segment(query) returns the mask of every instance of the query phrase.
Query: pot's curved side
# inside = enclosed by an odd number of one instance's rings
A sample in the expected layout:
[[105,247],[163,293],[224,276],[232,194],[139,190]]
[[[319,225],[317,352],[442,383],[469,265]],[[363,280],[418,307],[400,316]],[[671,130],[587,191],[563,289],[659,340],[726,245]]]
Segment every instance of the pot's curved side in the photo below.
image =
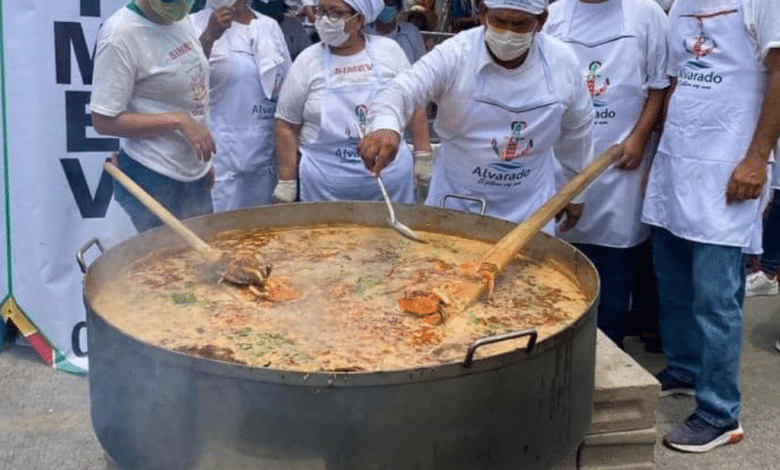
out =
[[125,469],[234,469],[239,467],[301,469],[301,462],[320,462],[311,468],[360,470],[373,469],[547,469],[574,450],[589,427],[594,377],[595,311],[554,341],[538,344],[527,357],[505,367],[442,380],[405,382],[391,385],[351,387],[306,386],[250,380],[230,375],[231,364],[223,363],[222,375],[180,366],[165,350],[158,350],[125,335],[89,311],[90,385],[93,429],[109,455]]
[[[567,328],[532,348],[475,360],[471,368],[456,364],[389,373],[323,374],[288,373],[189,356],[151,345],[123,333],[92,309],[90,299],[115,268],[170,240],[170,233],[155,230],[107,251],[90,268],[85,278],[93,429],[106,452],[125,469],[290,469],[399,470],[548,469],[570,454],[582,440],[590,424],[594,381],[596,318],[598,279],[591,263],[578,251],[557,239],[540,234],[523,254],[557,264],[575,278],[593,299],[588,309]],[[411,228],[459,232],[470,238],[497,239],[513,225],[469,214],[410,206],[399,209],[399,217],[419,222]],[[249,226],[274,214],[274,209],[239,211],[232,221],[222,213],[191,221],[204,234]],[[374,211],[370,204],[351,204],[343,223],[373,222]],[[294,224],[282,217],[269,219],[281,225],[301,225],[300,213],[311,212],[313,224],[334,216],[304,204]]]

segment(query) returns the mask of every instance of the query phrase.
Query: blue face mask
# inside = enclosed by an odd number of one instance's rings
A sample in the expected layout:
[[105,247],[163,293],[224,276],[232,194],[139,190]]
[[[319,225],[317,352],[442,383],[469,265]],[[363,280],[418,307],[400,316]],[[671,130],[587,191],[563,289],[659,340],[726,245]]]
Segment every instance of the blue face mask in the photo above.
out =
[[398,11],[396,7],[385,6],[378,16],[377,21],[384,23],[390,23],[395,20],[397,15]]

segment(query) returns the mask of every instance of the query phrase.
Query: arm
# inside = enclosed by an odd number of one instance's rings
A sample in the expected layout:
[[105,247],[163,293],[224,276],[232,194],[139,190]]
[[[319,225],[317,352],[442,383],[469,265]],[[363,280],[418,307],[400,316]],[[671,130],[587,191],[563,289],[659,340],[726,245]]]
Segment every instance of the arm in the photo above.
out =
[[274,189],[273,196],[276,202],[290,203],[296,200],[298,190],[297,185],[298,163],[298,147],[301,125],[288,122],[282,119],[276,118],[274,127],[276,158],[277,158],[277,168],[279,176],[278,183]]
[[395,157],[400,141],[400,132],[416,110],[422,110],[426,104],[442,94],[447,89],[458,74],[458,66],[462,66],[460,58],[460,44],[452,40],[442,44],[424,56],[411,67],[397,75],[375,99],[370,106],[370,120],[373,130],[358,143],[358,150],[366,166],[372,174],[377,174]]
[[276,118],[274,130],[277,165],[280,180],[293,180],[297,178],[298,168],[298,148],[301,125],[288,122],[282,119]]
[[186,113],[168,113],[152,114],[123,112],[113,117],[103,115],[92,111],[92,123],[94,128],[99,134],[123,137],[143,137],[173,131],[180,131],[192,146],[196,153],[197,157],[203,161],[208,161],[216,151],[216,145],[208,129],[203,126]]
[[727,203],[735,203],[758,198],[767,178],[767,163],[770,153],[776,144],[780,135],[780,48],[772,48],[765,58],[765,64],[769,72],[767,85],[757,126],[746,154],[734,170],[732,174],[726,190],[726,197]]
[[411,135],[414,149],[413,153],[414,159],[414,170],[415,182],[417,187],[427,187],[430,183],[432,159],[432,148],[430,143],[430,139],[427,116],[425,108],[419,108],[413,115],[409,128]]
[[427,116],[425,108],[419,108],[413,115],[408,127],[410,132],[413,145],[414,152],[431,152],[431,148],[429,130]]
[[639,167],[643,158],[648,139],[657,122],[660,117],[666,94],[666,89],[661,90],[650,89],[639,118],[633,130],[624,141],[625,149],[623,155],[616,164],[616,168],[627,170],[633,170]]
[[233,7],[225,6],[215,9],[212,13],[205,29],[199,38],[206,57],[209,58],[214,43],[221,37],[225,30],[230,27],[233,20]]
[[[557,173],[556,187],[559,189],[587,166],[593,158],[593,142],[592,135],[594,123],[593,105],[582,76],[579,72],[578,62],[572,56],[572,64],[569,68],[570,74],[568,78],[571,91],[567,108],[562,117],[560,138],[554,145],[554,154],[561,165],[561,171]],[[564,220],[558,227],[559,231],[564,232],[574,227],[581,216],[584,203],[584,192],[572,200],[570,204],[556,216],[556,220]]]
[[643,70],[645,78],[645,85],[648,90],[647,96],[634,127],[624,141],[624,152],[622,156],[616,163],[615,168],[629,171],[638,168],[642,162],[647,150],[647,143],[654,129],[659,128],[666,97],[670,82],[667,70],[669,66],[668,41],[669,24],[667,16],[656,3],[647,3],[644,8],[646,11],[638,13],[645,19],[641,22],[640,49],[644,53]]

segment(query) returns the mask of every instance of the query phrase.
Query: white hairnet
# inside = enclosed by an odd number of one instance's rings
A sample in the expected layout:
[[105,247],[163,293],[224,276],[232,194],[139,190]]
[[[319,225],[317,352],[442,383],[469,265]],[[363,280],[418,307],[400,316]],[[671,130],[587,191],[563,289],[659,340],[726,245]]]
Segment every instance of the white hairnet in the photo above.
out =
[[342,0],[359,13],[363,14],[366,24],[374,22],[379,14],[385,6],[383,0]]
[[518,10],[537,15],[542,13],[547,8],[548,0],[484,0],[484,4],[488,9],[499,8]]

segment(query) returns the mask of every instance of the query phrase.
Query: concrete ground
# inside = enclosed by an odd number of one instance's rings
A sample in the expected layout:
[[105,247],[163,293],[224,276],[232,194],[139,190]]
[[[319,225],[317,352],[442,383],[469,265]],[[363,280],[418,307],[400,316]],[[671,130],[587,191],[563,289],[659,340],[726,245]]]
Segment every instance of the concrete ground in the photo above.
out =
[[[87,377],[71,375],[53,370],[44,365],[30,347],[6,345],[0,356],[0,470],[115,470],[115,466],[109,463],[91,428]],[[685,419],[695,406],[692,398],[661,398],[656,414],[658,434],[655,456],[656,470],[758,470],[779,468],[777,445],[780,434],[780,354],[774,348],[774,343],[780,336],[780,296],[751,298],[746,300],[742,381],[743,402],[742,419],[746,437],[741,444],[718,449],[706,454],[683,454],[667,449],[660,444],[660,437],[673,426]],[[629,338],[625,348],[635,359],[653,374],[663,367],[663,356],[644,352],[639,342]]]

